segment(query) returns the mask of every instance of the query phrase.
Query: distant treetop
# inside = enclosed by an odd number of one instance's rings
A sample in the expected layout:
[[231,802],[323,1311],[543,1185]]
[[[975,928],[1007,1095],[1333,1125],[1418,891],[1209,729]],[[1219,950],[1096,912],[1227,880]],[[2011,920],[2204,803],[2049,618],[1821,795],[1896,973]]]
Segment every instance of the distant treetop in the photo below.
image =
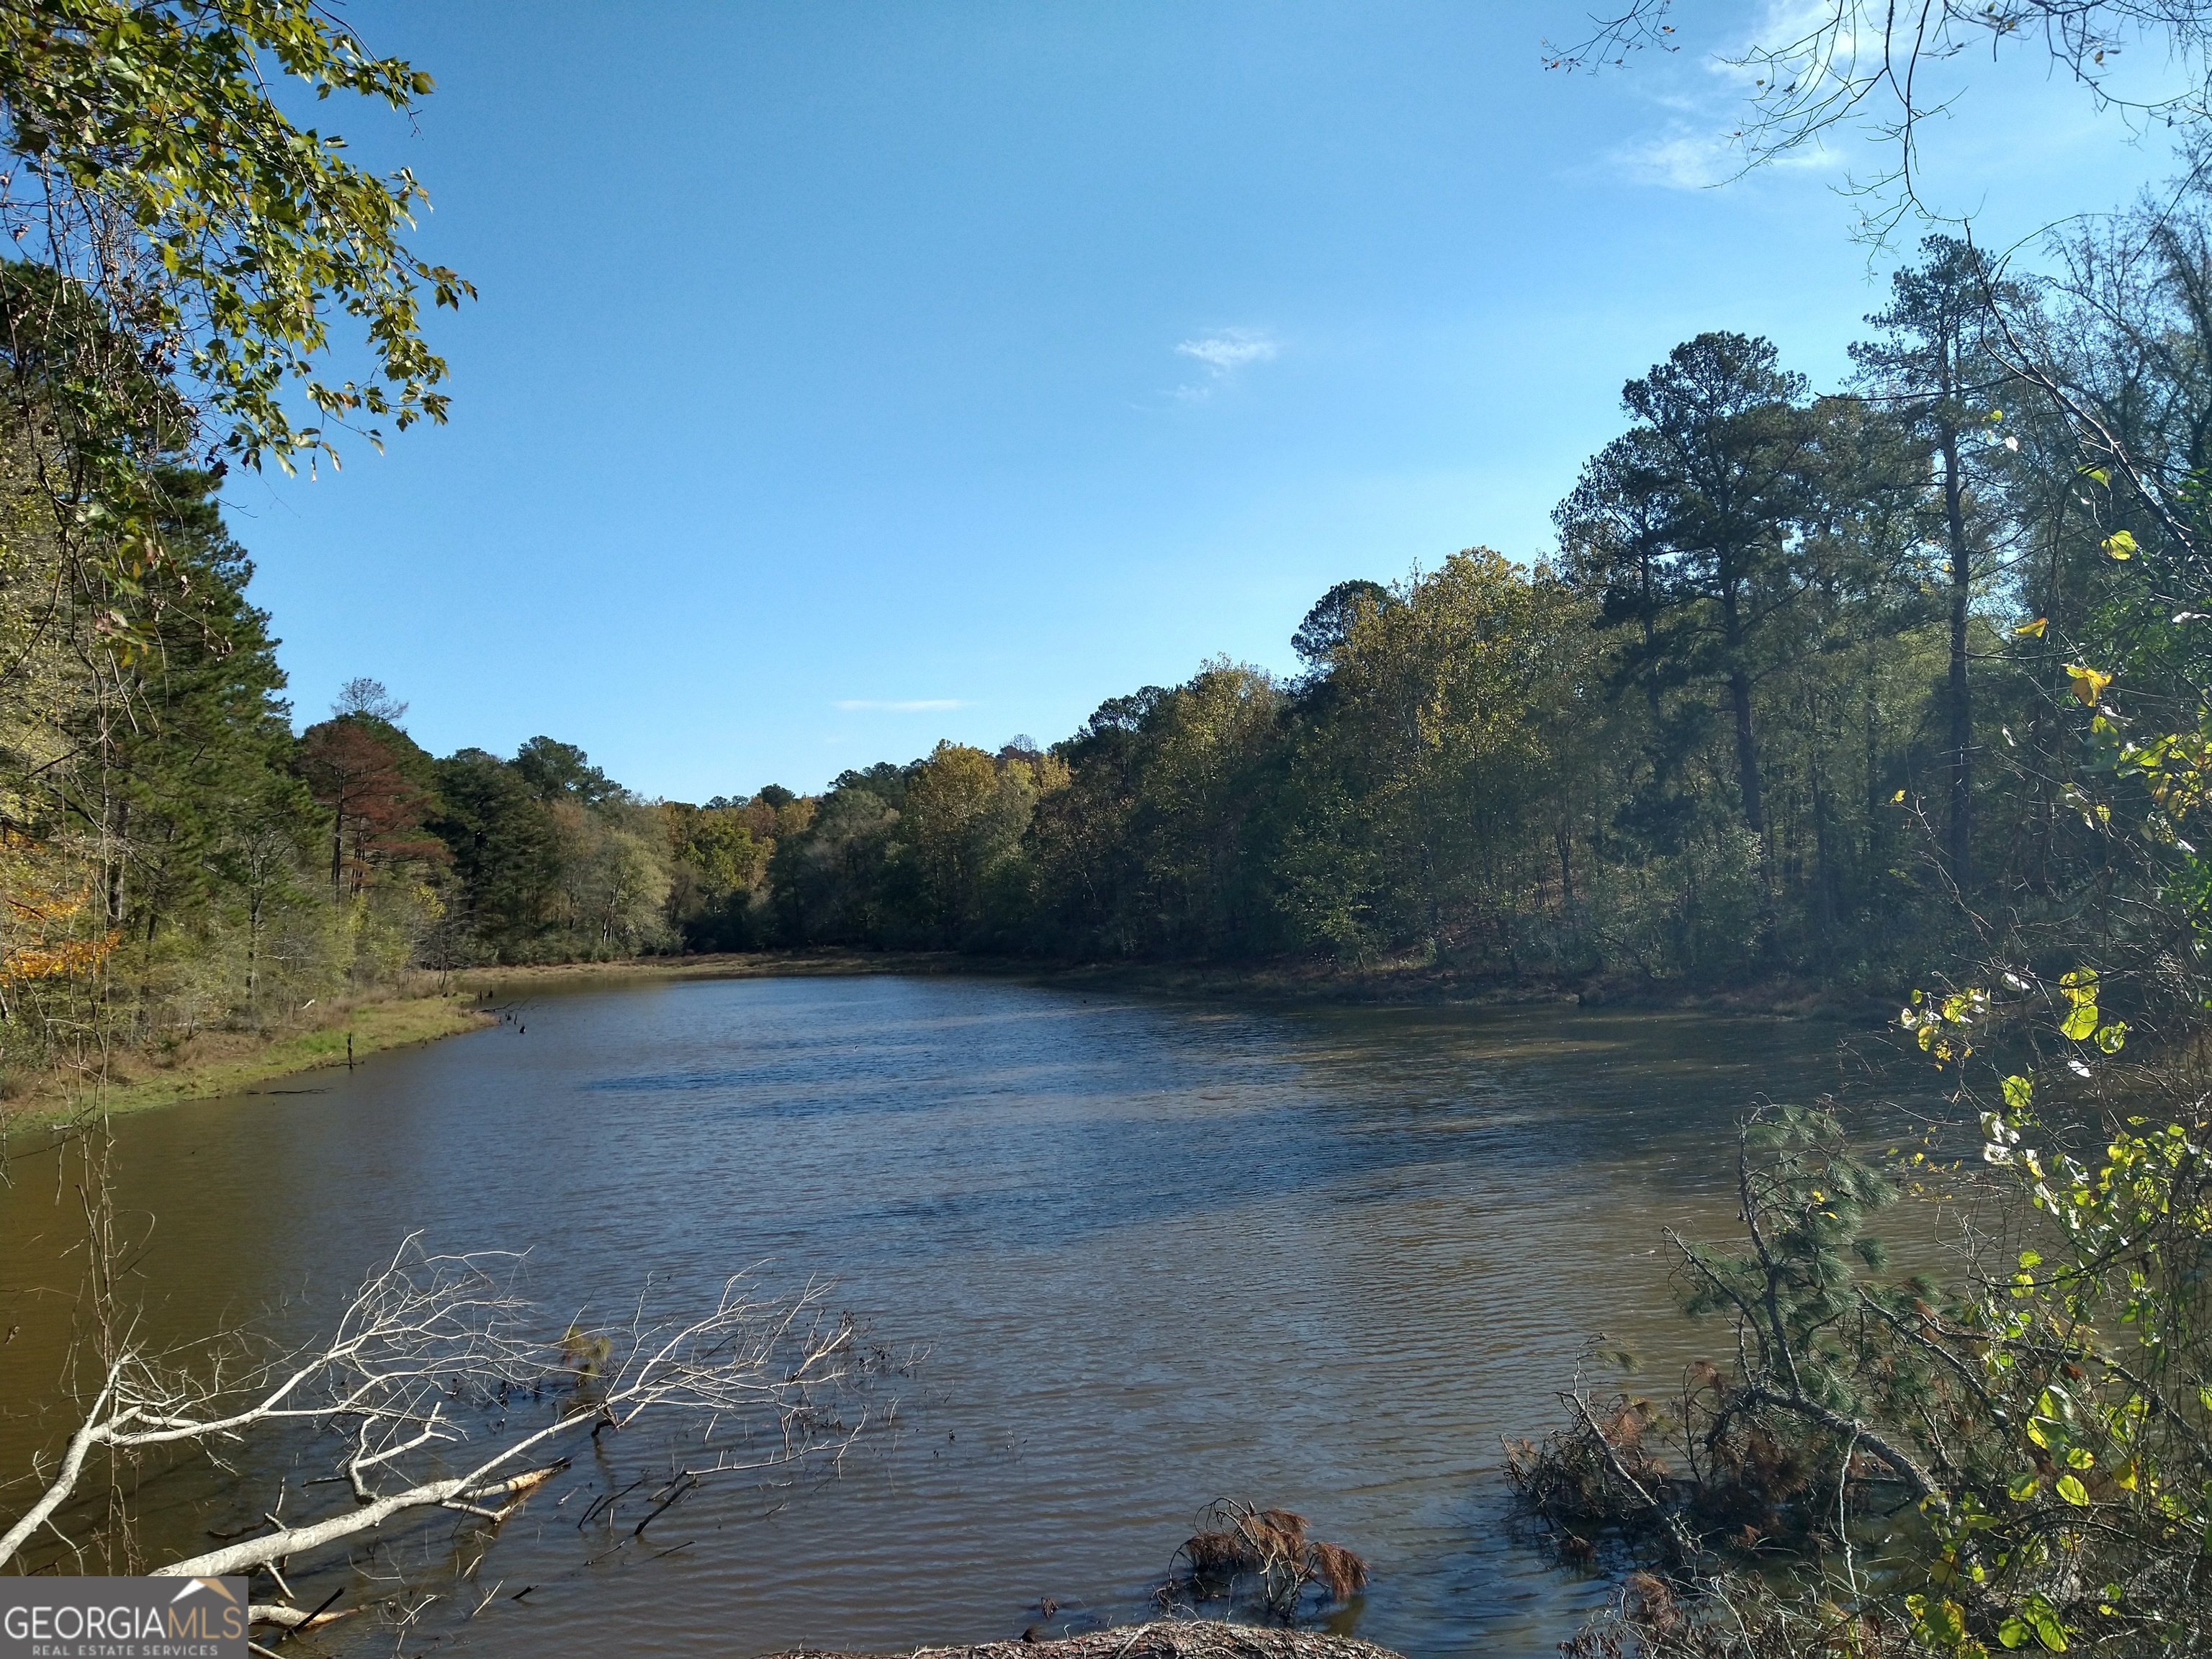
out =
[[1325,668],[1346,638],[1362,608],[1378,608],[1389,603],[1391,595],[1382,585],[1370,580],[1358,579],[1336,583],[1310,609],[1290,643],[1310,671]]
[[380,681],[367,677],[358,677],[347,681],[331,706],[334,719],[362,714],[399,727],[410,705],[393,696]]
[[541,735],[526,741],[517,752],[514,764],[540,801],[569,799],[586,805],[595,805],[623,794],[622,787],[608,777],[602,769],[590,764],[581,748]]

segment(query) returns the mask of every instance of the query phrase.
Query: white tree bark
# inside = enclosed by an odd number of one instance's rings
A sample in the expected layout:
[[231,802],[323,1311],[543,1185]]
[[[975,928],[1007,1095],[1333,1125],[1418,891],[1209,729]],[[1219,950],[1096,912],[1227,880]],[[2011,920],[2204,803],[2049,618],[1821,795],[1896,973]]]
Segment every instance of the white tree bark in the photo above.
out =
[[[549,1461],[556,1443],[672,1413],[702,1425],[701,1472],[780,1463],[859,1432],[808,1410],[810,1391],[840,1382],[853,1346],[850,1328],[823,1321],[818,1288],[781,1300],[755,1300],[734,1277],[705,1311],[688,1317],[653,1317],[643,1295],[623,1323],[586,1328],[574,1322],[554,1340],[511,1284],[520,1258],[504,1255],[429,1256],[412,1238],[356,1291],[327,1340],[242,1364],[246,1350],[235,1335],[212,1340],[189,1366],[128,1347],[110,1368],[40,1495],[0,1536],[0,1565],[17,1556],[68,1502],[96,1452],[120,1455],[182,1442],[211,1446],[289,1428],[331,1442],[334,1477],[350,1491],[351,1506],[153,1569],[155,1576],[218,1577],[264,1568],[433,1509],[457,1511],[496,1523],[566,1465]],[[777,1431],[766,1452],[741,1453],[715,1432],[767,1425]]]

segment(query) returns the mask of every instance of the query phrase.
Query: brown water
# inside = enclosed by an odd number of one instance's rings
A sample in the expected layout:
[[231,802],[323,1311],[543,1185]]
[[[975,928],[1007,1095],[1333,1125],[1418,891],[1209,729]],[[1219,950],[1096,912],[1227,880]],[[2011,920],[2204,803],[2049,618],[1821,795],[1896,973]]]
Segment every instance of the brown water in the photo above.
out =
[[[1498,1438],[1548,1428],[1585,1338],[1601,1328],[1648,1352],[1657,1377],[1707,1339],[1672,1314],[1658,1231],[1727,1231],[1732,1118],[1754,1092],[1802,1098],[1860,1079],[1834,1028],[1797,1021],[1569,1008],[1250,1012],[957,978],[703,981],[544,997],[509,1025],[289,1085],[323,1092],[253,1096],[146,1114],[119,1125],[122,1198],[159,1218],[146,1267],[151,1328],[184,1332],[285,1302],[279,1325],[309,1331],[370,1263],[416,1229],[437,1249],[528,1249],[535,1289],[555,1308],[624,1297],[649,1273],[689,1281],[762,1263],[772,1285],[828,1276],[881,1340],[931,1351],[901,1413],[905,1428],[763,1518],[761,1493],[737,1480],[692,1498],[662,1537],[692,1547],[657,1560],[632,1550],[596,1564],[550,1492],[504,1530],[466,1595],[449,1593],[402,1633],[359,1621],[299,1653],[756,1654],[792,1645],[878,1648],[1017,1634],[1042,1595],[1112,1621],[1137,1618],[1200,1504],[1227,1493],[1299,1510],[1374,1564],[1372,1588],[1332,1624],[1415,1656],[1547,1654],[1603,1593],[1506,1535]],[[0,1349],[0,1470],[20,1471],[43,1428],[20,1409],[52,1388],[57,1304],[24,1292],[74,1280],[53,1253],[73,1229],[33,1160],[0,1202],[0,1316],[24,1334]],[[149,1497],[149,1544],[185,1552],[240,1507],[231,1480],[197,1469]],[[410,1548],[450,1566],[453,1528],[427,1522]],[[336,1567],[295,1588],[316,1601],[349,1577]]]

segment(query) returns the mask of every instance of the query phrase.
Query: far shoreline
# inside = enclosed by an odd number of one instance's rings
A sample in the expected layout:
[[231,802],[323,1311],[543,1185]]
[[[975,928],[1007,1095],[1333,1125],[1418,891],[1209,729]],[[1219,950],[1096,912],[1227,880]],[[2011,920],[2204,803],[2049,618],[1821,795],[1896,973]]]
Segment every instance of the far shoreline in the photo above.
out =
[[962,953],[821,948],[417,971],[404,994],[335,1002],[319,1024],[264,1035],[211,1031],[197,1034],[162,1058],[137,1053],[111,1063],[105,1078],[46,1073],[20,1098],[0,1106],[0,1133],[19,1133],[257,1091],[257,1087],[495,1024],[501,1006],[544,992],[712,980],[891,975],[1001,979],[1053,988],[1277,1006],[1468,1008],[1552,1006],[1702,1012],[1887,1024],[1890,999],[1783,976],[1727,988],[1601,978],[1536,980],[1466,973],[1415,960],[1349,968],[1315,962],[1241,963],[1076,963]]
[[1772,975],[1730,985],[1606,975],[1516,976],[1463,970],[1417,961],[1385,961],[1350,968],[1317,961],[1279,960],[1249,963],[1087,962],[974,953],[821,947],[813,949],[635,957],[612,961],[470,968],[452,974],[455,987],[495,996],[599,983],[815,976],[901,975],[994,978],[1042,986],[1267,1004],[1465,1007],[1554,1005],[1821,1018],[1887,1024],[1897,1002],[1891,992],[1832,986],[1792,975]]

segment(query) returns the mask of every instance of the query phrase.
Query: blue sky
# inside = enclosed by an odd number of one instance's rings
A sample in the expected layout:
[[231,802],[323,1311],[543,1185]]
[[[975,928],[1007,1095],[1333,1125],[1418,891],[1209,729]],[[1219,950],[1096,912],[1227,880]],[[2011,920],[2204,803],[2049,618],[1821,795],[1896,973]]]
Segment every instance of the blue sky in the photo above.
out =
[[[1107,696],[1187,678],[1211,654],[1290,670],[1289,635],[1316,596],[1347,575],[1388,580],[1477,543],[1526,560],[1547,550],[1550,512],[1588,453],[1620,429],[1619,387],[1687,336],[1720,326],[1771,335],[1790,364],[1832,386],[1893,262],[1854,244],[1844,178],[1879,159],[1863,142],[1718,189],[1736,85],[1708,60],[1764,12],[1712,3],[1684,18],[1686,50],[1595,78],[1545,73],[1539,41],[1574,34],[1574,5],[1143,3],[447,5],[380,0],[346,13],[377,50],[406,55],[439,82],[413,127],[327,104],[311,111],[371,166],[411,166],[437,203],[416,245],[477,282],[481,300],[432,324],[452,367],[453,422],[349,453],[341,475],[233,482],[232,527],[254,555],[303,723],[356,674],[377,677],[411,704],[409,729],[431,750],[513,748],[539,732],[576,743],[631,788],[673,799],[821,785],[843,768],[923,754],[937,740],[1058,739]],[[1980,79],[1930,143],[1931,189],[2002,244],[2063,215],[2116,206],[2166,166],[2025,59]]]

